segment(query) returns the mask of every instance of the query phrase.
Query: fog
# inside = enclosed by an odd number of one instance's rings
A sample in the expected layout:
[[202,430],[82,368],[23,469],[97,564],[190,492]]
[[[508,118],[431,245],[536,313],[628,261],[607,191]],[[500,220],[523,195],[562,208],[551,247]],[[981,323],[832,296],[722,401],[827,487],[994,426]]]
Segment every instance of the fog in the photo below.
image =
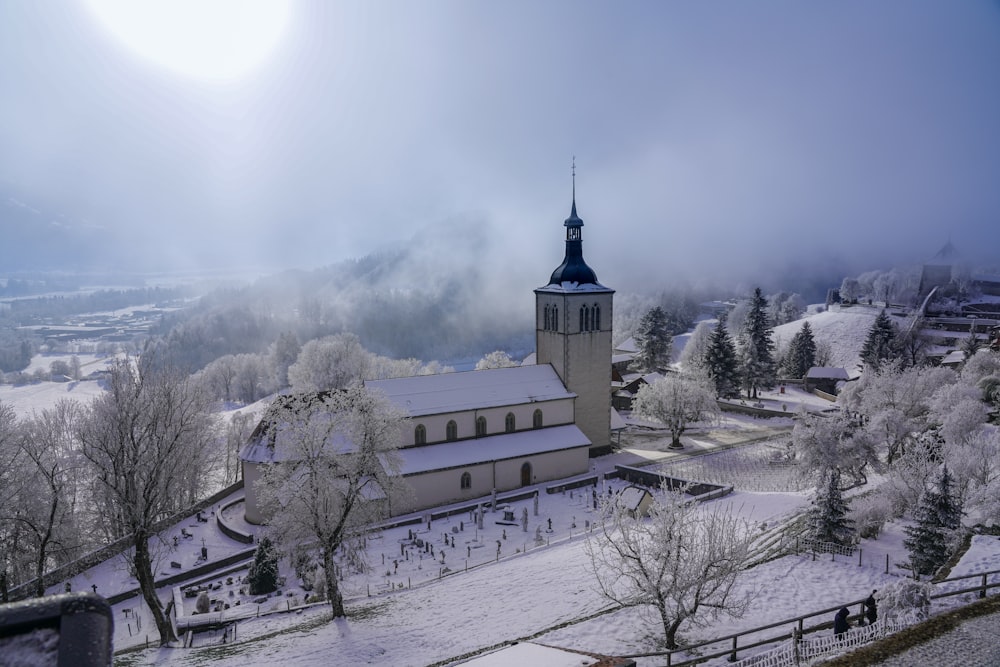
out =
[[[209,75],[212,55],[205,56],[205,71],[179,72],[142,56],[99,21],[87,4],[1,3],[0,18],[0,267],[9,270],[93,269],[314,268],[404,244],[423,228],[446,229],[405,280],[462,280],[473,263],[498,299],[543,284],[559,262],[572,193],[570,164],[577,157],[576,191],[587,259],[608,286],[633,290],[672,280],[773,283],[778,274],[834,283],[864,269],[925,261],[948,240],[969,255],[998,247],[1000,208],[1000,4],[984,0],[956,3],[889,0],[882,2],[537,2],[329,3],[293,2],[271,49],[238,75]],[[191,43],[182,21],[173,40],[179,53]],[[200,11],[181,8],[191,26],[207,26]],[[235,27],[235,16],[217,32],[223,48]],[[448,236],[474,238],[452,250]]]

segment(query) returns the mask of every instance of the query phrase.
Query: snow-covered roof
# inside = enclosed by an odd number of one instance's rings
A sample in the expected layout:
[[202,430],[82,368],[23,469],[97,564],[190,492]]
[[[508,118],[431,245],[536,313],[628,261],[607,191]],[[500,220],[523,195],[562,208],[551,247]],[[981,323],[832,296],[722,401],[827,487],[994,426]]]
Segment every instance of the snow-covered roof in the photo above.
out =
[[940,362],[941,365],[957,365],[963,363],[965,360],[965,353],[960,350],[953,350],[943,357]]
[[619,492],[618,501],[621,507],[634,511],[638,509],[645,498],[652,496],[646,489],[634,486],[630,486],[623,489]]
[[601,293],[614,292],[614,290],[595,282],[591,283],[565,282],[565,281],[558,284],[550,284],[536,289],[535,292],[565,293],[569,292],[574,293]]
[[616,409],[612,408],[611,411],[611,430],[614,431],[624,430],[627,426],[627,424],[622,416],[621,416]]
[[849,379],[849,375],[846,369],[839,367],[812,367],[807,372],[806,377],[816,379],[828,379],[845,380]]
[[635,353],[639,351],[636,343],[634,337],[630,337],[614,347],[614,352],[629,353]]
[[569,449],[589,447],[591,442],[576,425],[559,426],[508,433],[469,440],[404,448],[399,451],[402,459],[401,474],[410,475],[438,470],[521,457]]
[[390,401],[413,417],[492,407],[574,398],[577,395],[567,390],[550,364],[407,377],[367,381],[365,386],[382,391]]

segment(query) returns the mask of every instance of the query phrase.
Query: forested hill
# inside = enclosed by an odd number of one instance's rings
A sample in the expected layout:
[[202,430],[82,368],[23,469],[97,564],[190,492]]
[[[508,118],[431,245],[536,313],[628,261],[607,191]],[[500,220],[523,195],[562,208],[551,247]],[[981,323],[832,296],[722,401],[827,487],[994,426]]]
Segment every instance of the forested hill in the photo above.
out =
[[461,235],[446,228],[436,228],[403,246],[311,271],[289,271],[260,279],[250,286],[217,290],[205,296],[197,306],[165,318],[155,333],[163,336],[171,357],[192,372],[225,354],[262,353],[281,333],[292,332],[300,342],[345,331],[356,334],[366,349],[388,357],[449,360],[466,357],[477,358],[494,349],[506,349],[515,357],[533,350],[533,296],[530,289],[497,279],[494,268],[473,250],[483,239],[463,228]]

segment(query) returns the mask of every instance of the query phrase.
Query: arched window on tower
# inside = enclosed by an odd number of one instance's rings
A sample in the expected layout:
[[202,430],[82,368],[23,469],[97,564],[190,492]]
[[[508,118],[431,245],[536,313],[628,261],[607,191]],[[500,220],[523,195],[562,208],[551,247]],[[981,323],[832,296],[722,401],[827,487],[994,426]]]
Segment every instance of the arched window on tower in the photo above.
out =
[[544,309],[544,319],[543,330],[550,330],[550,306],[545,304]]
[[514,432],[516,428],[515,416],[512,412],[508,412],[505,418],[505,432],[510,433]]
[[543,424],[543,414],[540,409],[536,409],[533,414],[533,428],[536,429],[542,428]]
[[585,315],[586,307],[584,306],[580,308],[579,320],[580,318],[579,327],[580,331],[582,332],[586,330],[585,325]]
[[460,484],[461,490],[466,490],[471,489],[471,474],[468,472],[463,472],[460,479]]
[[417,445],[422,445],[426,444],[426,429],[423,424],[419,424],[415,427],[414,434],[414,443]]
[[482,437],[486,436],[487,432],[487,419],[483,416],[481,416],[476,419],[476,437]]
[[595,305],[593,311],[594,309],[593,322],[593,329],[599,332],[600,328],[600,309],[599,305]]
[[446,426],[446,439],[449,441],[453,441],[457,440],[457,424],[454,420],[450,420]]
[[559,331],[558,316],[558,306],[553,306],[552,327],[552,331]]

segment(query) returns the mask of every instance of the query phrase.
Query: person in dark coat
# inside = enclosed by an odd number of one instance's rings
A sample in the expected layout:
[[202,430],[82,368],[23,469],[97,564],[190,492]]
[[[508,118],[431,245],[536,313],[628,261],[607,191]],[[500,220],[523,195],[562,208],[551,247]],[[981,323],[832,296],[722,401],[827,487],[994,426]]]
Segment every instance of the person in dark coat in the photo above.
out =
[[847,632],[850,626],[848,620],[849,611],[845,606],[836,613],[834,621],[834,635],[838,637]]
[[865,613],[869,625],[874,624],[877,619],[877,604],[874,595],[877,591],[877,589],[873,589],[872,594],[864,601]]

